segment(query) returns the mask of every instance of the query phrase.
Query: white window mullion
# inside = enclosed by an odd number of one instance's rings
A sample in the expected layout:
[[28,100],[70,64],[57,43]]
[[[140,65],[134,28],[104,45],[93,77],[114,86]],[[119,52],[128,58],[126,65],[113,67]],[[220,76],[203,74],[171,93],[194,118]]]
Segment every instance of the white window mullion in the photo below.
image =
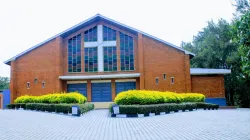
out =
[[103,44],[102,46],[103,40],[103,27],[102,25],[98,25],[97,28],[97,35],[98,49],[98,72],[103,72],[104,70],[104,63],[103,58],[104,60],[103,48]]

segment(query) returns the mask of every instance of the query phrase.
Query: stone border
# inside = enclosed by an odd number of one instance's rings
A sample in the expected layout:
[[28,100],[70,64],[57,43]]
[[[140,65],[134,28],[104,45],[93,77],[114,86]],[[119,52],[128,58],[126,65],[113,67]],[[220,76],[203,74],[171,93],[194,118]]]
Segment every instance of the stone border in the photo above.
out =
[[85,114],[87,113],[80,114],[80,116],[76,116],[71,114],[72,113],[65,114],[61,112],[50,112],[46,111],[32,110],[28,109],[26,110],[23,108],[17,108],[15,109],[4,109],[7,110],[18,110],[16,111],[20,110],[27,111],[36,112],[47,113],[60,115],[69,116],[80,117],[84,115]]
[[149,117],[162,115],[171,114],[179,112],[191,112],[195,110],[199,110],[198,109],[194,109],[192,110],[179,110],[168,112],[161,112],[158,114],[154,113],[142,114],[111,114],[111,117],[122,118],[136,118]]

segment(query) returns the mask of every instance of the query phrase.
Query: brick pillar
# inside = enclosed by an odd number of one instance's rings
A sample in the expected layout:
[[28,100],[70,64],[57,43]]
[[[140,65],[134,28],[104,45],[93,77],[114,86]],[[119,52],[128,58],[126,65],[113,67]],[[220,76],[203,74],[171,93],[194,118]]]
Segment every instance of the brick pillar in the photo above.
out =
[[0,94],[0,109],[3,109],[3,94]]
[[185,68],[185,80],[186,84],[185,82],[186,89],[186,92],[191,92],[191,82],[190,67],[190,59],[189,55],[185,55],[184,58],[185,56],[184,60]]
[[[15,98],[16,98],[16,93],[17,95],[16,90],[16,84],[17,80],[16,73],[16,62],[15,61],[11,61],[11,69],[10,84],[10,102],[13,103]],[[24,86],[26,86],[25,84]]]
[[[55,77],[57,80],[55,84],[55,92],[62,92],[63,88],[63,81],[59,79],[59,76],[63,75],[63,39],[61,37],[57,37],[56,40],[56,60],[55,58],[56,64]],[[53,84],[52,82],[51,84]]]
[[143,50],[143,45],[142,34],[138,33],[138,61],[139,65],[140,81],[140,88],[142,91],[145,87],[144,86],[144,62],[143,53],[144,55]]
[[140,90],[140,79],[138,78],[136,78],[136,90]]
[[112,96],[112,100],[113,102],[116,96],[116,90],[115,83],[115,79],[112,79],[111,82]]
[[87,80],[87,99],[90,103],[92,98],[91,93],[91,80]]
[[116,43],[117,57],[117,71],[121,71],[121,67],[120,58],[120,38],[119,31],[116,31]]

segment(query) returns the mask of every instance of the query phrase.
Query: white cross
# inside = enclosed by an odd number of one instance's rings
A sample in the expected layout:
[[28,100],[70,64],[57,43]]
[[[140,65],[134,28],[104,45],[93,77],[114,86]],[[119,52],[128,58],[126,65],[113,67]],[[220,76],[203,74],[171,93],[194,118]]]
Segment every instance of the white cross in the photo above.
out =
[[116,46],[116,41],[103,41],[103,25],[98,25],[97,28],[97,42],[84,42],[84,47],[99,47],[97,48],[98,52],[97,50],[98,56],[98,72],[103,72],[104,70],[104,59],[103,61],[104,55],[103,50],[103,46]]

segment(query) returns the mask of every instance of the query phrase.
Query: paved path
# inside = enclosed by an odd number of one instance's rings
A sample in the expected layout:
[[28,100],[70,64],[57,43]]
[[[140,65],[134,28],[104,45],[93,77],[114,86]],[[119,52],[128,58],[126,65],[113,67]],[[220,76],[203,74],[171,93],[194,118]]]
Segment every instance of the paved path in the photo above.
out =
[[81,117],[73,117],[48,113],[37,112],[18,110],[19,111],[9,110],[0,110],[0,140],[62,140],[66,139],[75,140],[81,139],[86,140],[169,140],[237,140],[250,140],[250,109],[236,109],[234,110],[215,110],[205,111],[201,110],[190,112],[182,112],[158,116],[141,118],[110,118],[108,115],[108,110],[95,110],[88,113]]

